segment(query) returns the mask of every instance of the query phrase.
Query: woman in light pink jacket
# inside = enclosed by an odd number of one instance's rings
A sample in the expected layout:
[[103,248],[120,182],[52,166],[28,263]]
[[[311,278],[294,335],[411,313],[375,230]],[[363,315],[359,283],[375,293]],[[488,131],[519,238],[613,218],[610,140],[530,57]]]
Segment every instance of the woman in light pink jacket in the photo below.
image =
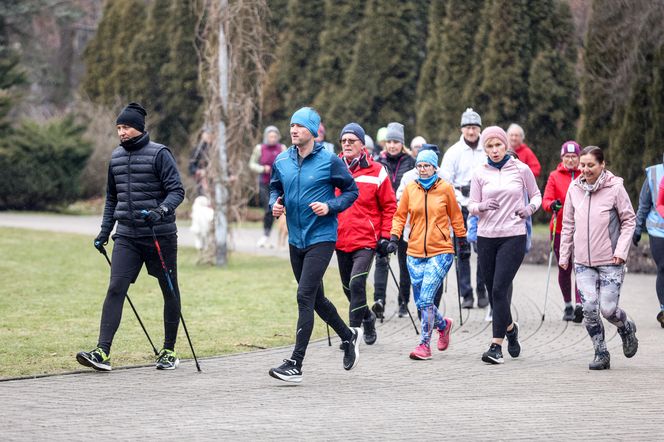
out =
[[502,347],[503,339],[507,336],[509,354],[513,357],[519,357],[521,349],[518,337],[519,331],[518,323],[513,322],[510,311],[511,301],[511,284],[525,256],[526,244],[526,221],[541,205],[541,195],[532,172],[527,165],[507,155],[508,142],[506,133],[499,127],[493,126],[485,129],[481,135],[480,142],[488,156],[487,163],[477,168],[471,181],[470,196],[468,207],[470,213],[478,216],[477,243],[479,266],[482,270],[493,311],[492,331],[493,337],[489,350],[483,354],[482,359],[485,363],[503,364]]
[[569,266],[573,249],[577,285],[581,295],[586,328],[592,340],[595,352],[594,360],[588,365],[590,370],[610,369],[610,356],[606,346],[603,325],[600,314],[617,327],[623,343],[623,352],[628,359],[636,354],[638,347],[635,324],[618,305],[625,269],[625,264],[635,226],[635,214],[628,195],[623,185],[623,180],[605,169],[604,154],[598,146],[588,146],[581,152],[579,164],[581,175],[572,182],[568,190],[563,213],[563,226],[561,234],[560,259],[559,265],[565,269]]

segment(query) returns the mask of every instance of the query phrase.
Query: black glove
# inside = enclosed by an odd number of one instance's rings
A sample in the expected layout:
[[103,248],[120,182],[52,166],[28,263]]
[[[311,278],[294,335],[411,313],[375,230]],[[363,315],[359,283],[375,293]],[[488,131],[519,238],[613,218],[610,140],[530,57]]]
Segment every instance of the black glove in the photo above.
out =
[[161,207],[148,211],[146,210],[141,211],[141,214],[148,225],[153,225],[160,221],[163,217],[166,211]]
[[469,197],[470,189],[470,184],[468,184],[460,187],[460,191],[463,197]]
[[108,244],[109,236],[109,234],[104,232],[100,232],[98,236],[95,239],[93,243],[94,247],[101,253],[103,249],[104,246]]
[[471,250],[470,245],[466,237],[457,237],[456,243],[457,245],[457,251],[459,259],[466,259],[470,258],[471,254]]
[[641,237],[641,233],[637,233],[635,232],[632,237],[632,242],[635,247],[637,247],[639,242],[640,242]]
[[557,199],[553,201],[550,206],[550,209],[555,212],[559,211],[562,207],[562,202],[558,199]]

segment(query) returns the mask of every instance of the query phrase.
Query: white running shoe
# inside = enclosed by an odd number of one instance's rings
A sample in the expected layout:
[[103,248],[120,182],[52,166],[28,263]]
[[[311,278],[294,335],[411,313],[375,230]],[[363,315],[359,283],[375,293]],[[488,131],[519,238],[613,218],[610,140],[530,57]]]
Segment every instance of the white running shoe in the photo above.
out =
[[263,248],[266,247],[268,241],[268,237],[264,235],[258,240],[257,245],[259,248]]
[[485,317],[485,321],[488,322],[492,322],[493,317],[492,314],[492,310],[493,309],[489,308]]

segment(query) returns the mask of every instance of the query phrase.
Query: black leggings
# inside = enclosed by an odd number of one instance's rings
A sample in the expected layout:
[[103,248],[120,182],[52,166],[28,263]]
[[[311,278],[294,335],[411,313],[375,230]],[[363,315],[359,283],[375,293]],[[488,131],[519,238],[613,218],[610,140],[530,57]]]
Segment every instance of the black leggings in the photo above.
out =
[[651,252],[657,267],[656,288],[657,296],[660,304],[660,308],[664,310],[664,238],[656,237],[649,234]]
[[130,285],[135,282],[144,263],[150,275],[158,279],[164,300],[164,348],[173,350],[176,342],[180,313],[180,295],[177,279],[177,234],[158,238],[167,267],[171,271],[170,275],[177,297],[173,297],[167,283],[152,237],[131,238],[115,234],[114,241],[110,281],[102,312],[98,345],[109,355],[114,336],[121,321],[124,301]]
[[[408,242],[399,238],[397,255],[399,270],[399,304],[402,304],[402,301],[408,304],[410,297],[410,292],[411,284],[410,277],[407,265],[407,254]],[[391,279],[391,275],[389,275],[389,255],[386,256],[376,255],[376,266],[374,274],[374,300],[386,300],[387,278]]]
[[370,270],[374,255],[373,249],[360,249],[349,253],[338,250],[336,252],[343,290],[350,303],[349,308],[349,325],[352,327],[361,327],[363,319],[368,319],[372,316],[367,305],[366,292],[366,281]]
[[335,242],[322,242],[301,250],[290,244],[290,260],[294,275],[298,283],[297,295],[298,311],[298,316],[295,347],[291,358],[301,365],[304,359],[307,347],[312,333],[314,322],[314,311],[327,323],[328,323],[342,340],[350,340],[352,333],[341,318],[335,307],[324,295],[323,277],[328,266],[335,247]]
[[510,309],[512,293],[510,289],[514,278],[525,256],[526,235],[494,238],[478,237],[477,244],[482,272],[493,311],[492,329],[494,338],[503,339],[506,333],[507,327],[513,322]]
[[264,235],[269,236],[270,235],[274,220],[272,213],[269,207],[270,191],[269,187],[269,183],[267,184],[259,183],[259,196],[260,204],[264,211],[263,223]]

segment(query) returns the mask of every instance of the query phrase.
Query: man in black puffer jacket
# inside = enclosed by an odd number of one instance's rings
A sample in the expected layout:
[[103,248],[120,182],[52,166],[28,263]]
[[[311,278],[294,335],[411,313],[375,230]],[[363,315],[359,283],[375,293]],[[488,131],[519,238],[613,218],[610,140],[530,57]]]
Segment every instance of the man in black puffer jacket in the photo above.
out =
[[[145,131],[146,110],[139,104],[131,102],[119,115],[116,122],[120,145],[113,151],[108,171],[107,192],[101,230],[93,245],[100,250],[107,242],[117,220],[117,226],[114,242],[110,283],[103,306],[98,344],[94,351],[77,353],[77,361],[83,365],[102,371],[111,371],[110,352],[113,337],[120,323],[125,296],[129,287],[136,279],[144,263],[150,275],[158,279],[164,299],[164,345],[155,362],[158,369],[175,369],[179,362],[174,350],[180,316],[180,303],[177,279],[177,230],[175,222],[175,210],[184,199],[184,190],[174,157],[166,146],[150,141],[149,133]],[[177,298],[170,291],[152,237],[152,228],[158,237],[164,259],[169,270]]]

